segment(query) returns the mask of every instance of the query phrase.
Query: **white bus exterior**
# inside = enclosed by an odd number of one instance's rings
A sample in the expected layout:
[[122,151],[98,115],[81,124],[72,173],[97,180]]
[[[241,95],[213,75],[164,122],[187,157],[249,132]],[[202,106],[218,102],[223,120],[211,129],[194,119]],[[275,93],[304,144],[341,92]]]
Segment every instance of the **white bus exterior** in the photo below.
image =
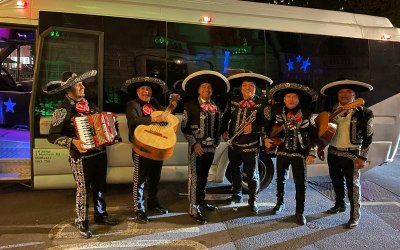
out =
[[[79,15],[80,20],[87,20],[93,17],[104,17],[118,24],[118,20],[152,21],[170,26],[193,25],[194,30],[203,30],[207,27],[219,27],[223,29],[257,30],[259,34],[264,34],[264,41],[271,32],[282,32],[272,38],[279,38],[279,34],[290,36],[301,36],[306,39],[314,36],[356,41],[369,46],[379,46],[383,43],[389,44],[391,48],[399,46],[400,36],[399,29],[395,28],[387,18],[349,13],[229,0],[199,0],[195,1],[183,0],[135,0],[115,1],[93,0],[72,0],[66,1],[34,0],[22,1],[24,6],[17,6],[15,0],[2,0],[0,4],[0,25],[21,26],[31,27],[38,31],[37,56],[30,111],[32,162],[32,185],[33,189],[66,188],[73,187],[75,183],[68,165],[68,152],[47,142],[46,135],[50,117],[38,115],[35,107],[38,101],[35,96],[40,95],[43,77],[50,72],[42,73],[44,62],[40,62],[42,56],[47,50],[46,44],[54,42],[48,39],[52,30],[60,30],[66,34],[89,33],[99,37],[97,50],[102,55],[107,42],[102,31],[76,27],[68,18],[72,15]],[[399,144],[400,124],[399,110],[400,104],[400,95],[398,89],[391,88],[400,78],[398,58],[387,58],[393,60],[391,72],[395,77],[384,85],[373,84],[375,89],[385,88],[388,93],[381,93],[385,98],[373,101],[370,107],[375,115],[374,127],[375,133],[368,160],[366,170],[392,160]],[[131,151],[131,145],[128,139],[128,132],[124,113],[120,112],[118,116],[123,142],[108,147],[109,170],[108,175],[108,183],[131,183],[133,174]],[[178,128],[178,139],[173,156],[164,162],[162,177],[165,180],[182,180],[187,178],[187,144]],[[222,183],[225,177],[225,171],[228,164],[226,145],[222,143],[217,150],[209,180]],[[107,80],[107,70],[103,68],[108,62],[100,56],[94,64],[99,69],[99,90],[97,98],[100,108],[104,106],[103,80]],[[268,51],[273,43],[273,39],[266,42],[264,54],[266,64],[264,72],[256,72],[271,76],[277,68],[281,75],[292,77],[291,73],[275,64],[271,68],[268,63],[271,57]],[[308,167],[308,176],[327,175],[327,162],[318,161]],[[52,16],[63,15],[64,20],[63,27],[56,23],[52,26],[49,18],[42,20],[42,16]],[[188,43],[181,43],[176,39],[177,47],[172,54],[179,54],[181,50],[180,46],[187,50]],[[377,81],[371,69],[369,69],[367,83]],[[201,56],[200,60],[182,52],[188,58],[198,64],[206,58]],[[200,23],[204,15],[211,17],[211,22],[207,24]],[[184,31],[193,37],[205,35],[189,31]],[[241,45],[248,49],[247,40],[241,38]],[[276,58],[289,57],[290,53],[280,53]],[[166,32],[165,36],[172,43],[174,37]],[[376,54],[367,54],[371,64]],[[137,60],[148,60],[154,55],[144,56]],[[346,63],[340,62],[334,67],[335,71]],[[172,44],[165,44],[168,52],[173,51],[168,48]],[[154,50],[147,48],[144,50],[151,54]],[[123,62],[123,57],[118,57],[119,63]],[[217,66],[220,72],[226,68]],[[75,65],[73,69],[79,70],[79,65]],[[137,66],[136,73],[142,72]],[[40,27],[47,21],[47,26]],[[360,66],[359,72],[364,72]],[[344,68],[347,72],[352,69]],[[314,71],[314,75],[321,74]],[[196,44],[199,51],[200,45]],[[116,25],[116,31],[120,28]],[[338,57],[340,61],[344,58]]]

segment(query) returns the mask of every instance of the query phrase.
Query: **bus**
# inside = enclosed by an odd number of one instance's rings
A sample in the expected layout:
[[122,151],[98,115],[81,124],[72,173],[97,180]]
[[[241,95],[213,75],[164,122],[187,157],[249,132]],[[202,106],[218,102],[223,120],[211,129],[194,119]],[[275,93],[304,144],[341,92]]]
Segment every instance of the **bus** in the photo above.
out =
[[[172,90],[188,75],[198,70],[211,69],[226,75],[249,71],[266,75],[276,83],[295,81],[300,81],[319,91],[322,86],[339,78],[346,78],[370,83],[375,89],[371,92],[360,95],[375,114],[374,128],[375,132],[365,171],[393,160],[399,143],[400,123],[399,113],[396,107],[400,107],[400,33],[387,18],[349,13],[230,0],[174,0],[128,0],[124,1],[84,0],[55,1],[37,0],[17,1],[3,0],[0,4],[0,25],[30,28],[36,31],[35,67],[29,113],[31,161],[31,188],[36,189],[69,188],[75,185],[68,163],[68,152],[47,142],[47,135],[52,113],[63,95],[46,96],[41,87],[50,81],[59,79],[62,72],[71,71],[78,73],[93,69],[98,71],[98,78],[86,86],[87,98],[96,103],[103,110],[117,113],[123,142],[108,147],[108,171],[107,182],[112,183],[131,183],[133,174],[131,150],[125,116],[125,104],[129,98],[119,91],[124,81],[135,76],[155,76],[166,82]],[[188,145],[178,128],[177,141],[173,156],[164,162],[162,180],[183,180],[187,178]],[[208,181],[226,184],[226,176],[230,176],[226,144],[222,143],[217,149]],[[261,151],[259,163],[261,185],[264,189],[270,184],[274,174],[273,158]],[[308,176],[328,175],[327,161],[317,161],[308,167]],[[312,107],[313,113],[317,114],[337,101],[333,98],[321,96]],[[259,94],[267,94],[271,86],[257,90]],[[165,104],[168,100],[167,96],[156,96],[160,102]],[[228,96],[216,96],[217,100],[223,102]],[[238,86],[232,86],[232,95]]]

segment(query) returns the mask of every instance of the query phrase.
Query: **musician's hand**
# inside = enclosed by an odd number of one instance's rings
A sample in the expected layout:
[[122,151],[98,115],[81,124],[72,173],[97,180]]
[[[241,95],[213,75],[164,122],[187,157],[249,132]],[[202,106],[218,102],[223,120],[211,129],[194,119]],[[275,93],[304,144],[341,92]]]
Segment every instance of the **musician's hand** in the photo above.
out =
[[166,115],[162,114],[154,117],[151,117],[151,122],[155,123],[164,122],[166,121]]
[[176,93],[174,93],[170,95],[171,102],[170,102],[174,107],[175,109],[177,106],[177,102],[180,98],[180,95]]
[[250,134],[252,131],[252,124],[248,122],[244,128],[243,130],[243,134]]
[[264,139],[264,144],[267,149],[271,148],[274,143],[275,142],[271,139],[267,138]]
[[365,167],[366,163],[366,161],[364,159],[358,158],[354,161],[354,167],[356,170],[361,169],[363,169]]
[[196,154],[197,155],[202,156],[204,153],[203,149],[200,143],[195,143],[194,146],[194,150]]
[[224,140],[224,141],[228,141],[229,139],[229,135],[228,131],[225,131],[222,136]]
[[81,154],[82,153],[83,153],[87,152],[86,145],[83,141],[76,139],[75,138],[72,142]]
[[306,159],[306,163],[307,165],[312,164],[313,164],[316,158],[317,157],[311,156],[313,155],[308,155]]
[[322,161],[326,160],[325,159],[324,151],[323,150],[317,153],[318,154],[318,158]]

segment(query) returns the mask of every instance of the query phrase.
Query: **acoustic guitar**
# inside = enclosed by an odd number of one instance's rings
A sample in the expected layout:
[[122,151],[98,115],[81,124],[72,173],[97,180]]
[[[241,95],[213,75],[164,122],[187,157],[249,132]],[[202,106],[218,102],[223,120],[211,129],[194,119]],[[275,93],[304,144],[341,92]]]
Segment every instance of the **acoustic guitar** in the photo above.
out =
[[[155,117],[160,115],[164,115],[167,121],[158,123],[153,123],[149,125],[140,125],[135,129],[134,133],[132,146],[134,151],[138,154],[144,157],[155,160],[166,160],[172,156],[177,139],[176,135],[176,131],[179,123],[179,119],[174,115],[171,114],[174,107],[171,103],[165,111],[154,111],[151,115],[151,117]],[[175,100],[177,101],[179,99],[179,95],[172,95],[170,103]]]
[[315,123],[317,124],[318,130],[318,143],[317,141],[318,149],[317,154],[323,151],[325,147],[329,144],[333,137],[336,133],[337,124],[333,122],[334,119],[348,110],[358,107],[361,107],[365,103],[363,98],[359,98],[354,101],[343,106],[337,109],[331,114],[325,111],[320,113],[315,119]]
[[270,135],[270,138],[273,142],[271,146],[272,147],[267,148],[265,145],[264,149],[267,154],[269,154],[276,153],[277,147],[282,144],[282,139],[277,135],[284,130],[286,124],[290,130],[292,127],[296,127],[297,123],[293,120],[287,120],[289,121],[285,123],[287,124],[277,123],[273,124]]

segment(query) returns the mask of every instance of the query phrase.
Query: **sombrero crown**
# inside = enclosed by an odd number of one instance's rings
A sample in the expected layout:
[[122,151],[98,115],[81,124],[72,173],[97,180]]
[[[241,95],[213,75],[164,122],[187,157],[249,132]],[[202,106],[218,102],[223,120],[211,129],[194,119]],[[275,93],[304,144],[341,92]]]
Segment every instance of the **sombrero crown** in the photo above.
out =
[[318,93],[313,89],[305,85],[296,83],[281,83],[272,88],[270,91],[271,98],[277,102],[283,102],[285,95],[289,93],[294,93],[298,95],[301,103],[308,103],[316,101],[318,98]]
[[321,90],[321,94],[326,95],[336,95],[339,90],[342,89],[351,89],[355,92],[365,92],[373,90],[373,86],[369,84],[363,82],[345,79],[346,80],[342,80],[329,83],[324,86]]
[[182,84],[182,88],[185,92],[192,93],[197,93],[199,86],[204,83],[208,83],[212,85],[214,93],[216,93],[220,94],[229,92],[230,88],[230,85],[228,79],[220,73],[215,71],[209,70],[203,70],[192,73],[183,80]]
[[272,84],[273,81],[270,78],[260,74],[254,73],[239,73],[228,77],[228,79],[232,86],[240,86],[243,82],[244,81],[248,80],[253,82],[258,86],[263,88],[263,86]]
[[125,81],[120,89],[124,92],[130,94],[136,94],[137,89],[142,86],[149,86],[155,94],[165,94],[168,90],[168,88],[165,82],[157,78],[153,77],[144,76],[140,76],[138,77],[134,77]]
[[70,87],[71,87],[77,83],[85,80],[92,77],[96,76],[97,72],[97,70],[91,70],[89,71],[84,73],[78,76],[77,74],[73,73],[72,74],[69,78],[64,81],[51,81],[42,87],[43,92],[47,94],[54,94],[59,92]]

